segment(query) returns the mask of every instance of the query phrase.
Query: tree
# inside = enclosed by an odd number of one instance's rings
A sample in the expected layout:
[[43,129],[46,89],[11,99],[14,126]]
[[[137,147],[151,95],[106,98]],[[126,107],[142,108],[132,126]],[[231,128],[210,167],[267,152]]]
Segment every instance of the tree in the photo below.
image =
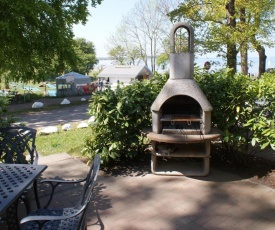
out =
[[171,24],[167,15],[163,13],[163,9],[160,4],[165,1],[157,0],[149,0],[151,1],[142,0],[137,3],[134,7],[123,19],[120,26],[117,30],[116,34],[112,36],[109,40],[109,50],[118,45],[122,46],[127,52],[127,59],[134,63],[137,61],[142,60],[148,67],[148,60],[150,57],[151,69],[154,73],[156,70],[156,62],[158,55],[164,52],[164,48],[163,43],[164,39],[169,35]]
[[270,0],[258,1],[254,0],[253,5],[247,4],[246,9],[249,10],[246,16],[247,17],[248,25],[250,29],[250,34],[251,34],[249,42],[252,44],[253,48],[258,52],[259,58],[259,76],[265,72],[266,67],[266,63],[265,46],[269,46],[274,45],[274,42],[270,42],[268,39],[269,37],[273,37],[275,29],[274,22],[272,19],[272,15],[274,15],[275,11],[275,0]]
[[138,47],[133,45],[127,38],[127,37],[125,33],[125,29],[123,25],[120,25],[122,26],[118,27],[117,31],[108,38],[108,44],[106,45],[106,49],[109,50],[109,56],[113,58],[121,64],[130,64],[135,65],[140,62],[140,52]]
[[[52,60],[57,60],[59,64],[57,65],[60,69],[55,71],[63,71],[66,64],[75,64],[76,60],[76,56],[74,51],[74,47],[72,25],[76,23],[85,23],[89,14],[88,9],[89,0],[50,0],[46,1],[30,0],[0,0],[0,37],[1,41],[0,46],[0,73],[8,72],[9,80],[23,81],[32,80],[38,81],[48,74],[53,72],[54,65]],[[90,4],[94,7],[104,0],[92,0]]]
[[110,52],[108,54],[113,58],[120,64],[123,65],[125,63],[126,59],[126,50],[121,46],[119,45],[115,47],[108,51]]
[[[244,74],[247,70],[247,49],[258,50],[260,59],[259,74],[260,74],[265,70],[264,63],[264,46],[269,46],[274,45],[274,42],[270,42],[267,38],[274,32],[274,26],[270,17],[274,12],[275,0],[266,0],[260,1],[254,0],[250,1],[240,0],[214,1],[209,0],[205,1],[201,0],[185,0],[180,6],[169,14],[173,20],[180,20],[185,19],[190,22],[196,30],[195,32],[197,41],[203,50],[203,52],[218,52],[219,56],[227,57],[227,66],[236,72],[237,58],[237,54],[240,50],[241,56],[241,63]],[[226,46],[226,52],[223,51]]]
[[79,39],[75,39],[75,50],[77,57],[76,65],[73,68],[73,70],[83,74],[87,74],[88,75],[90,71],[94,68],[94,65],[98,63],[98,60],[96,58],[95,48],[93,43],[85,40],[84,38],[77,38]]

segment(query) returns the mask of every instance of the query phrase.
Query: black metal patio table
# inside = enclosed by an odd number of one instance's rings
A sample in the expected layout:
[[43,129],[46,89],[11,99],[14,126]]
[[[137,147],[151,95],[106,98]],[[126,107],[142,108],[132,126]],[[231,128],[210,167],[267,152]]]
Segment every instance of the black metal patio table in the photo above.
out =
[[0,216],[2,216],[7,209],[16,201],[25,190],[27,188],[32,184],[47,167],[46,165],[41,165],[19,164],[0,164]]

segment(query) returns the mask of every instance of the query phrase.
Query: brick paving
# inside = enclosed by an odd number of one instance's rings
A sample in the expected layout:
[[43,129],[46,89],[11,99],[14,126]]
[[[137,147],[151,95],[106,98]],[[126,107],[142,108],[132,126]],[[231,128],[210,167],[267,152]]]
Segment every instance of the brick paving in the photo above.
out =
[[[106,173],[101,170],[87,217],[88,221],[88,229],[123,230],[161,230],[192,229],[196,230],[205,229],[228,229],[271,230],[275,229],[275,190],[265,186],[257,184],[247,179],[243,179],[231,174],[212,169],[209,176],[205,177],[161,176],[151,175],[149,163],[143,167],[123,168]],[[43,173],[43,178],[52,177],[74,179],[85,177],[89,167],[80,161],[65,153],[42,157],[39,164],[47,164],[49,168]],[[79,195],[79,187],[61,188],[58,192],[53,206],[70,206],[76,202]],[[47,198],[47,194],[42,188],[41,195],[42,202]]]
[[[228,229],[271,230],[275,229],[275,190],[270,188],[222,171],[211,169],[210,175],[205,177],[161,176],[150,174],[150,161],[148,164],[141,167],[118,168],[107,173],[101,170],[99,174],[92,201],[87,214],[88,229],[103,230],[182,230],[205,230]],[[66,153],[61,153],[39,158],[39,163],[48,165],[41,178],[81,179],[85,177],[89,167],[77,158],[72,157]],[[57,191],[51,207],[70,207],[76,205],[81,192],[81,186],[71,186],[61,186]],[[46,186],[39,186],[40,198],[42,204],[46,202],[50,192]],[[1,229],[5,229],[1,224]]]

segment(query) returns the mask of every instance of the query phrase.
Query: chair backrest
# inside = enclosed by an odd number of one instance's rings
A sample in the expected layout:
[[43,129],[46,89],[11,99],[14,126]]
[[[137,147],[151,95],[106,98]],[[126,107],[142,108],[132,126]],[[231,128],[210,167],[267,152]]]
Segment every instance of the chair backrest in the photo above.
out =
[[37,164],[38,162],[38,154],[36,150],[35,142],[36,134],[36,130],[31,128],[25,127],[6,127],[4,128],[0,128],[0,162],[5,163],[18,163],[18,164],[22,163]]
[[97,177],[100,166],[100,154],[97,154],[94,158],[94,159],[88,174],[87,173],[86,181],[84,187],[82,199],[80,203],[80,208],[79,212],[82,213],[80,216],[78,227],[77,229],[84,229],[84,227],[86,219],[86,215],[90,200],[91,200],[92,194]]
[[84,205],[85,202],[89,202],[91,198],[92,193],[95,181],[97,180],[97,176],[100,166],[100,154],[96,154],[98,155],[95,155],[93,162],[89,171],[87,175],[86,180],[84,186],[84,188],[81,202],[79,203],[82,205]]
[[[37,212],[41,214],[38,215],[34,214],[22,219],[20,223],[23,225],[23,229],[36,229],[37,225],[33,223],[38,221],[40,229],[55,229],[82,230],[86,229],[86,216],[89,203],[91,199],[93,190],[100,166],[100,156],[98,153],[95,157],[85,181],[83,195],[79,204],[72,208],[58,209],[52,209],[55,211],[51,213],[50,209],[38,209]],[[29,225],[24,227],[24,226],[28,221],[32,221]],[[49,216],[49,210],[51,214]],[[82,182],[85,180],[81,180]]]

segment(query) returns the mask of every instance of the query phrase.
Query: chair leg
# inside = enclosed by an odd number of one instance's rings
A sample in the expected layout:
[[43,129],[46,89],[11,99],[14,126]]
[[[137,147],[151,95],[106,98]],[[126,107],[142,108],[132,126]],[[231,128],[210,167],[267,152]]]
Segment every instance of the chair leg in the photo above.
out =
[[42,208],[41,207],[39,198],[38,193],[38,183],[36,179],[33,184],[34,193],[37,206],[38,209]]
[[19,230],[20,228],[18,217],[17,211],[18,205],[18,198],[16,201],[9,206],[6,212],[6,222],[9,230],[11,229],[14,230]]
[[22,200],[25,206],[27,213],[30,213],[31,209],[30,202],[31,202],[29,198],[29,196],[26,191],[23,195],[21,195],[20,199]]
[[[27,213],[30,213],[31,211],[31,199],[30,197],[34,196],[33,195],[31,191],[31,189],[27,189],[29,190],[26,190],[20,198],[24,203]],[[32,187],[33,188],[33,192],[34,194],[37,207],[38,209],[42,208],[40,206],[40,203],[38,195],[38,185],[37,180],[35,180]]]

